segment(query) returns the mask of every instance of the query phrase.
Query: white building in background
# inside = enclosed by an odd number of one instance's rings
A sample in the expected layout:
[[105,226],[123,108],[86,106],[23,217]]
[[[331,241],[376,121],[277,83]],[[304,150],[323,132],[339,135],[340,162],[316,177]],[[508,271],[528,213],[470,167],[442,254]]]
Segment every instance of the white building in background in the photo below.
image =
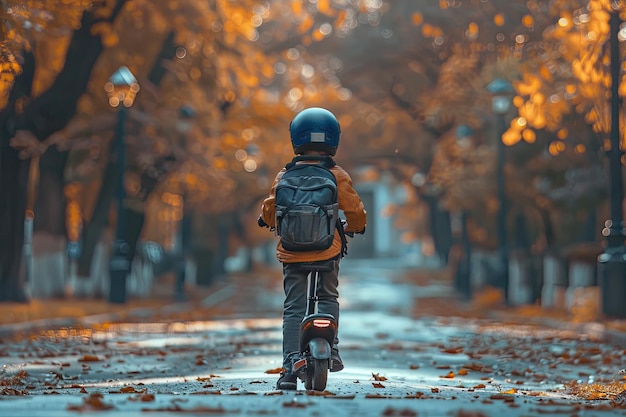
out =
[[[404,243],[402,237],[405,231],[396,228],[396,215],[387,209],[391,205],[399,206],[406,202],[407,196],[405,188],[395,182],[390,172],[381,172],[374,180],[368,181],[362,180],[358,171],[353,175],[355,188],[361,197],[368,213],[367,233],[363,235],[357,235],[350,241],[349,254],[350,258],[378,258],[401,259],[404,265],[434,267],[438,265],[438,261],[434,258],[423,254],[421,242]],[[367,167],[362,170],[372,169]]]

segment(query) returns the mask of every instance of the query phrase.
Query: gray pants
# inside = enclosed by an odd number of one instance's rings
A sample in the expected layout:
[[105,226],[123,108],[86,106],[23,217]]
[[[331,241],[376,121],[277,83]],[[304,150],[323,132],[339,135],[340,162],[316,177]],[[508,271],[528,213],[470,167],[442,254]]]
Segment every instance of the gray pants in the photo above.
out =
[[[285,297],[283,315],[283,365],[288,371],[291,367],[291,356],[300,351],[299,340],[299,332],[300,324],[306,313],[307,293],[308,287],[307,278],[309,271],[301,269],[297,263],[283,263],[283,282]],[[333,262],[333,270],[321,272],[321,278],[318,283],[317,290],[318,300],[318,313],[332,314],[339,324],[338,282],[339,264],[338,259]],[[334,346],[338,344],[339,339],[335,338]]]

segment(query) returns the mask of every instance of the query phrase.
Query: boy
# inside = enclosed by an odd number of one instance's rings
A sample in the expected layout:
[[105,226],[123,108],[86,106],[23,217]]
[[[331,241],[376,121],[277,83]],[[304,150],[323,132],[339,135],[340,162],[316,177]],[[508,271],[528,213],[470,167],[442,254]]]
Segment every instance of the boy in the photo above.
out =
[[[297,390],[297,377],[292,371],[292,361],[299,353],[299,326],[305,314],[307,297],[307,276],[309,271],[301,269],[300,263],[318,261],[333,260],[333,270],[321,273],[321,283],[318,289],[319,302],[318,307],[319,313],[332,314],[339,323],[338,282],[339,262],[344,252],[341,235],[335,230],[331,246],[327,249],[311,251],[286,251],[279,240],[277,247],[277,258],[283,265],[283,281],[285,296],[283,315],[283,370],[277,383],[277,390]],[[332,161],[339,144],[340,134],[340,126],[335,116],[328,110],[314,107],[306,109],[297,114],[290,124],[291,140],[295,155],[317,156],[330,159],[332,166],[330,170],[336,179],[338,208],[343,211],[346,222],[344,229],[346,233],[364,233],[366,225],[366,212],[359,196],[353,187],[351,178],[347,172]],[[260,226],[276,227],[276,186],[287,169],[283,168],[276,176],[268,197],[264,200],[258,222]],[[331,373],[344,369],[339,354],[336,337],[331,355],[332,363]],[[312,163],[309,161],[300,161],[299,163]]]

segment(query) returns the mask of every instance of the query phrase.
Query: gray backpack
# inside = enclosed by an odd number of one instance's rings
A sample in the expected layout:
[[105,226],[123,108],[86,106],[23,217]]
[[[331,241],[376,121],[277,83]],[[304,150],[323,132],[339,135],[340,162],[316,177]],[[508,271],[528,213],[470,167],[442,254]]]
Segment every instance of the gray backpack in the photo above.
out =
[[[336,164],[330,156],[297,156],[285,167],[286,171],[277,184],[275,192],[276,216],[276,231],[285,250],[292,251],[317,251],[327,249],[331,246],[334,238],[334,232],[339,220],[337,184],[335,176],[329,169]],[[307,161],[307,163],[296,164],[300,161]]]

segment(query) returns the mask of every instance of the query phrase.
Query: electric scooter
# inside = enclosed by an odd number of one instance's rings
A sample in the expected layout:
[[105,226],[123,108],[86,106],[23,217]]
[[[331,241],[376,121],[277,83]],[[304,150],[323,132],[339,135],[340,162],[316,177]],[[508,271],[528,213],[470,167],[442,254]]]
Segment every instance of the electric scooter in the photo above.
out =
[[[293,360],[292,367],[293,372],[304,382],[306,390],[322,391],[326,388],[328,373],[333,364],[331,354],[338,327],[336,318],[331,314],[319,313],[317,309],[319,298],[317,294],[318,283],[321,278],[320,272],[333,270],[333,260],[326,260],[300,264],[302,268],[309,271],[308,277],[307,304],[304,317],[300,325],[299,333],[300,355]],[[257,221],[260,227],[270,227],[259,217]],[[344,237],[354,237],[354,233],[344,231]],[[345,227],[346,222],[342,218],[340,226]],[[361,234],[365,232],[365,228],[357,233]]]
[[320,271],[329,271],[333,269],[332,260],[301,264],[303,268],[310,271],[308,278],[308,288],[306,312],[300,327],[300,354],[293,364],[293,371],[304,383],[306,390],[322,391],[326,388],[328,372],[332,367],[331,351],[337,331],[337,321],[333,315],[316,312],[319,299],[317,292],[318,283],[321,278]]

